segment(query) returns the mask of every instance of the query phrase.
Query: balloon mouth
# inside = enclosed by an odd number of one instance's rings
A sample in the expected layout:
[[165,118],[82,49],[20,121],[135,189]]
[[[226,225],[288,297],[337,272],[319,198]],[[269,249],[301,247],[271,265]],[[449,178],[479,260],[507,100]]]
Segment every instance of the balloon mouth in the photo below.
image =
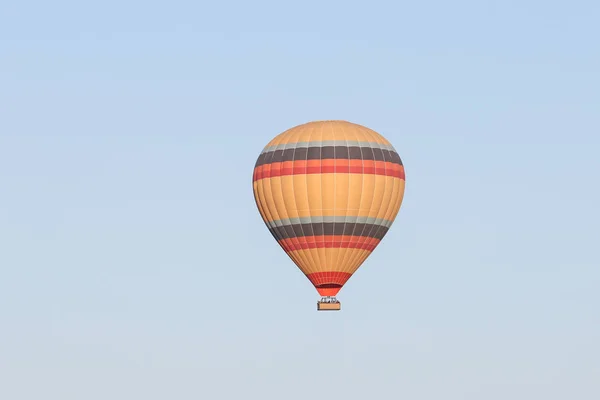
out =
[[340,284],[330,283],[326,283],[328,284],[320,284],[315,286],[318,288],[328,289],[331,288],[336,288],[341,289],[342,285]]
[[308,274],[307,276],[320,295],[323,297],[335,296],[341,289],[352,274],[343,272],[327,271],[323,272],[319,272]]
[[341,290],[342,286],[343,285],[337,284],[323,284],[319,285],[316,285],[315,287],[320,295],[324,297],[335,296]]

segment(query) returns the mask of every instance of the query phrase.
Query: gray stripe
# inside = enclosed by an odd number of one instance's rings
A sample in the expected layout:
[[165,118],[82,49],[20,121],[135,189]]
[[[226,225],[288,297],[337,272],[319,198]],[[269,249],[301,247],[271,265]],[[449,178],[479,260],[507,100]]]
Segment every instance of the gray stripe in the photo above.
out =
[[282,150],[294,148],[318,147],[333,146],[342,146],[349,147],[353,146],[364,147],[370,147],[384,149],[392,151],[395,151],[394,146],[380,143],[373,142],[353,141],[340,140],[336,141],[316,141],[304,142],[288,143],[280,144],[272,146],[266,146],[261,153],[265,153],[271,151]]
[[317,217],[306,217],[294,218],[271,221],[267,223],[271,228],[280,227],[298,224],[321,223],[351,223],[374,224],[390,228],[393,222],[394,221],[372,217],[358,216],[319,216]]

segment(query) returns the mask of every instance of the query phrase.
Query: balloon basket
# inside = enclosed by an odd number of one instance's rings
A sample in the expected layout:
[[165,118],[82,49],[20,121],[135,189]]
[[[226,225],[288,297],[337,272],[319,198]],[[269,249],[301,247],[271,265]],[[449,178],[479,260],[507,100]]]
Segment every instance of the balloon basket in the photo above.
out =
[[334,311],[341,310],[341,303],[334,297],[325,297],[318,301],[317,304],[317,310],[320,311]]

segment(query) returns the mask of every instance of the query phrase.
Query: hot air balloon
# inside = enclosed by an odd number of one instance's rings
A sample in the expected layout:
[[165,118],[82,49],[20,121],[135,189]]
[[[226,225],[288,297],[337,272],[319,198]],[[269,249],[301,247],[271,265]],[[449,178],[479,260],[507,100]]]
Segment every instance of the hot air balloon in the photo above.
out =
[[378,133],[361,125],[345,121],[315,121],[296,126],[276,136],[262,150],[255,165],[253,176],[254,197],[260,214],[271,234],[291,259],[314,286],[321,297],[317,304],[317,310],[341,310],[341,304],[335,296],[378,245],[389,230],[400,209],[405,189],[405,173],[401,159],[391,143]]

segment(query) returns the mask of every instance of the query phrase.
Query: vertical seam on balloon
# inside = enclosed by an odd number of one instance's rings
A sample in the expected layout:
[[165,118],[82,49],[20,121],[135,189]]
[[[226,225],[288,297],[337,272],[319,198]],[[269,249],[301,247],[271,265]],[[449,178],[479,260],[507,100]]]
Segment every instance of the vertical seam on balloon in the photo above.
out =
[[[308,258],[312,259],[309,249],[305,252],[300,244],[300,240],[296,236],[294,231],[294,241],[298,244],[297,248],[301,249],[297,253],[301,256],[303,263],[306,263],[307,270],[311,271],[312,269],[311,260]],[[294,149],[293,153],[292,160],[294,160],[297,147],[298,139],[301,136],[302,130],[300,126],[292,135],[296,134],[289,139],[294,141]],[[293,198],[294,206],[299,219],[300,216],[299,211],[297,205],[296,196],[294,188],[294,180],[295,178],[293,174],[290,178],[291,180]],[[299,224],[301,232],[303,237],[306,237],[302,224]],[[299,265],[299,269],[306,275],[306,272]],[[293,229],[293,224],[290,224],[289,229]],[[288,218],[292,218],[288,214]],[[287,143],[286,148],[287,150]]]
[[[309,209],[308,216],[309,214],[309,223],[314,237],[313,211],[310,204],[310,196],[309,192],[310,188],[308,181],[309,174],[305,173],[305,180],[307,200],[308,205]],[[321,264],[319,249],[315,247],[314,251],[310,252],[315,256],[316,260],[313,259],[314,263],[314,271],[317,272],[319,271]],[[304,128],[309,131],[309,134],[307,140],[310,144],[310,140],[313,135],[314,129],[314,125],[308,125]],[[306,157],[305,162],[306,170],[307,173],[308,164],[308,147],[307,145]],[[322,209],[322,203],[321,206]]]
[[[364,169],[365,169],[364,160],[364,155],[362,146],[358,146],[361,156],[361,166],[362,170],[361,177],[361,187],[360,196],[357,213],[357,217],[360,214],[364,191],[365,184],[364,183],[366,176]],[[354,264],[355,260],[361,252],[359,248],[354,248],[353,252],[349,252],[349,259],[346,263],[349,274],[355,272]],[[360,130],[359,132],[358,126],[354,126],[353,130],[358,142],[362,141],[361,140]],[[366,226],[366,221],[368,221],[368,209],[367,211],[367,215],[361,231],[358,237],[361,237],[364,230]],[[356,235],[355,234],[358,223],[353,228],[352,236]]]
[[[391,147],[393,151],[397,154],[400,161],[401,166],[402,170],[404,176],[405,177],[400,179],[399,186],[400,184],[404,185],[402,188],[402,194],[399,194],[397,200],[397,204],[394,205],[394,210],[390,217],[393,223],[399,212],[403,200],[406,183],[404,166],[403,164],[400,156],[396,150],[393,145],[390,144]],[[390,226],[391,228],[391,223]]]
[[[371,253],[367,248],[368,242],[372,236],[373,229],[377,224],[372,224],[368,231],[367,235],[364,235],[364,230],[362,235],[366,237],[360,247],[362,251],[361,253],[355,260],[356,265],[353,266],[356,271],[362,264]],[[361,127],[360,129],[364,132],[365,136],[370,137],[372,140],[369,141],[369,146],[374,154],[373,141],[380,148],[377,141],[377,137],[371,133],[368,129]],[[376,208],[377,210],[375,218],[377,219],[381,208],[383,203],[384,196],[381,196],[381,199]],[[373,207],[373,203],[375,203],[375,199],[377,178],[375,178],[375,183],[373,196],[374,198],[369,210],[370,212]],[[384,176],[383,189],[383,193],[385,194],[387,182],[387,178],[388,177]],[[385,163],[384,166],[385,169]]]
[[[404,195],[405,185],[405,178],[398,177],[398,185],[399,187],[397,196],[392,211],[388,217],[393,223],[399,211],[402,201]],[[401,158],[398,153],[393,146],[391,146],[394,152],[397,154],[401,164],[402,164]],[[404,166],[397,168],[401,168],[404,173]],[[402,193],[399,191],[402,190]],[[390,226],[391,228],[391,223]],[[388,230],[389,232],[389,227]]]
[[[298,268],[302,271],[302,267],[304,263],[304,255],[302,250],[298,251],[286,251],[291,258],[293,257],[294,262]],[[279,181],[279,186],[281,194],[281,198],[283,202],[284,211],[285,211],[289,220],[290,217],[287,205],[284,194],[283,187],[283,177],[281,173],[280,173],[277,178]],[[278,148],[283,145],[283,152],[290,143],[289,137],[287,142],[281,143],[289,136],[292,129],[286,131],[287,135],[282,134],[280,142],[277,146],[277,150]],[[300,242],[293,236],[289,237],[290,241],[293,245]],[[284,225],[282,228],[287,237],[288,229],[292,228]],[[274,203],[275,207],[280,217],[281,217],[280,209],[275,201]],[[279,168],[281,172],[283,162],[279,162]],[[273,189],[273,185],[271,185],[271,193],[274,193]]]
[[[393,183],[392,192],[390,195],[390,199],[386,207],[385,213],[383,214],[383,218],[388,220],[392,220],[390,214],[394,209],[396,205],[398,198],[398,192],[396,192],[396,187],[400,185],[400,179],[395,177],[392,179]],[[383,239],[387,234],[392,224],[389,225],[380,238],[378,244],[379,245]],[[392,162],[392,157],[389,151],[387,156]],[[379,226],[376,233],[378,236],[381,229]],[[386,154],[383,152],[384,158],[386,158]],[[393,198],[395,192],[396,194],[396,198]]]
[[399,185],[401,184],[405,187],[402,187],[402,193],[399,193],[397,198],[396,203],[394,206],[394,210],[390,217],[392,224],[395,220],[400,210],[403,200],[406,184],[406,180],[404,179],[399,179]]
[[[267,201],[265,203],[268,209],[271,214],[271,220],[281,219],[273,191],[272,178],[267,178],[270,179],[269,184],[271,196],[272,203],[273,209]],[[296,254],[293,254],[285,249],[282,243],[278,242],[282,248],[287,256],[297,265],[299,260]],[[279,233],[281,239],[285,236],[281,232],[282,228],[285,232],[285,228],[280,227],[276,225],[276,229]],[[278,147],[282,135],[278,135],[279,140],[276,142]],[[262,185],[263,192],[266,192],[264,184]],[[272,153],[271,158],[275,155]],[[264,182],[264,179],[260,181]]]
[[[364,192],[365,187],[364,182],[366,177],[365,170],[365,162],[363,150],[363,146],[359,146],[361,157],[362,179],[361,194],[360,198],[359,207],[357,214],[360,214],[361,208]],[[360,255],[363,253],[359,247],[354,248],[353,255],[349,255],[349,261],[347,262],[348,270],[355,272],[357,268],[355,267],[355,263],[360,259]],[[368,218],[369,212],[373,202],[372,199],[367,210],[367,215],[364,223],[360,232],[359,237],[363,237],[364,231],[366,229]],[[358,140],[365,135],[361,130],[357,124],[354,128],[354,131]],[[356,224],[353,230],[353,236],[357,226]]]
[[[332,141],[334,141],[333,150],[334,167],[333,170],[333,210],[332,215],[333,217],[331,241],[331,246],[329,250],[331,257],[331,263],[328,267],[330,271],[334,271],[336,265],[334,264],[333,256],[336,251],[334,248],[335,235],[336,213],[337,189],[337,163],[335,162],[336,158],[335,133],[334,130],[333,121],[328,123],[332,136]],[[335,273],[331,272],[331,281],[334,281],[335,277]]]
[[[262,220],[269,230],[269,234],[273,235],[272,231],[270,230],[270,226],[268,222],[267,223],[267,218],[264,210],[261,204],[259,197],[259,192],[258,188],[260,183],[254,179],[255,177],[256,169],[253,174],[252,185],[253,194],[255,201],[257,207]],[[266,149],[266,145],[259,155],[259,156],[255,163],[256,164]]]
[[[264,224],[266,225],[269,230],[270,235],[274,235],[272,229],[271,231],[271,227],[267,221],[268,217],[261,203],[260,198],[259,192],[258,188],[260,184],[259,182],[253,182],[253,193],[255,201],[255,203],[259,211],[259,213],[262,219]],[[276,240],[278,240],[277,236],[274,236]]]
[[[361,145],[359,148],[361,155],[362,181],[361,196],[359,206],[359,213],[360,213],[364,192],[364,182],[367,175],[365,172],[365,162],[363,148]],[[360,257],[362,253],[361,249],[357,246],[354,251],[352,255],[351,255],[347,264],[350,271],[356,271],[354,265]],[[361,138],[365,135],[362,133],[357,125],[355,128],[355,132],[357,132],[357,137]],[[362,238],[366,227],[366,223],[365,223],[357,236]],[[367,216],[366,221],[368,221],[368,217],[370,209],[372,205],[373,200],[372,199],[367,210]],[[353,231],[353,235],[356,228],[356,225]],[[368,177],[371,178],[371,176]]]
[[[384,181],[384,187],[383,194],[380,206],[378,212],[376,216],[377,219],[384,219],[390,204],[392,203],[393,190],[395,186],[395,179],[393,178],[394,183],[392,187],[392,193],[390,193],[390,199],[388,200],[388,204],[384,205],[384,200],[386,197],[388,182],[390,178],[388,178],[387,169],[386,157],[381,148],[381,150],[384,160],[383,167],[384,165],[384,176],[386,177]],[[377,237],[381,229],[381,225],[378,225],[375,231],[375,236]],[[381,212],[385,207],[385,212],[382,216]],[[371,232],[374,229],[372,228]]]
[[[388,228],[388,232],[391,227],[398,214],[401,207],[402,202],[404,194],[404,187],[400,188],[403,184],[405,187],[405,179],[403,179],[397,178],[399,187],[396,199],[395,200],[393,208],[388,218],[391,220],[390,226]],[[402,193],[400,193],[400,189],[402,189]]]
[[[340,273],[341,267],[339,263],[340,258],[340,254],[343,248],[344,230],[347,217],[347,204],[344,213],[344,222],[342,226],[340,245],[336,249],[336,255],[335,260],[333,263],[332,271],[335,271],[334,275],[333,282],[340,282],[341,275]],[[334,190],[335,190],[334,205],[336,208],[337,200],[337,161],[334,164],[335,181]],[[333,224],[334,230],[332,240],[332,248],[336,234],[335,229],[337,222],[337,212],[334,207],[334,219],[333,218],[334,226]],[[345,132],[343,124],[339,124],[339,127],[345,140],[347,145],[347,141],[345,136]],[[336,147],[334,143],[334,159],[336,159]],[[337,138],[334,134],[333,136],[334,142]],[[332,127],[332,133],[334,130],[333,125]]]
[[[321,222],[322,226],[322,230],[323,236],[325,233],[325,222],[324,196],[325,198],[323,187],[323,161],[322,157],[323,139],[323,123],[320,126],[320,148],[319,146],[320,155],[319,159],[320,171],[319,175],[321,195],[321,216],[323,217]],[[324,260],[321,260],[321,254],[319,254],[320,265],[320,269],[327,269],[328,259],[328,255],[327,248],[323,247],[322,249],[318,249],[323,253]]]
[[[261,201],[263,205],[262,209],[269,220],[274,221],[273,214],[270,209],[268,203],[266,199],[265,192],[264,178],[257,181],[257,190],[259,198],[260,199],[262,195]],[[274,230],[269,230],[276,239],[278,241],[283,238],[283,237],[279,231],[277,226],[272,227],[265,221],[264,221],[266,225]]]
[[[285,210],[287,215],[287,219],[291,219],[290,211],[284,194],[285,192],[284,187],[283,189],[284,180],[281,173],[280,173],[278,178],[280,182],[280,186],[281,196]],[[286,232],[287,242],[290,243],[296,249],[299,242],[295,235],[290,235],[289,233],[293,228],[289,225],[283,225],[282,229]],[[301,249],[298,251],[289,251],[290,253],[294,253],[298,260],[297,266],[301,271],[303,262],[304,264],[305,258],[303,252],[302,253]],[[288,146],[293,145],[291,138],[290,139],[291,134],[289,134],[283,138],[288,140],[284,143],[279,143],[278,148],[281,144],[284,148],[282,150],[284,154],[288,147]],[[279,165],[281,170],[282,168],[283,160]],[[289,176],[292,180],[292,186],[293,184],[293,175]]]
[[[257,187],[256,191],[260,202],[259,211],[261,207],[267,219],[273,221],[274,219],[271,211],[268,206],[268,203],[265,196],[264,179],[257,180]],[[263,219],[264,223],[268,226],[270,232],[279,244],[279,241],[282,237],[281,233],[279,232],[278,227],[271,227],[267,221]],[[283,248],[283,246],[279,245]]]
[[[394,191],[396,187],[398,179],[394,177],[392,180],[393,182],[392,191],[390,195],[390,199],[388,203],[385,207],[385,212],[382,217],[382,218],[387,219],[386,216],[387,217],[390,211],[390,207],[394,205],[396,202],[396,198],[395,200],[392,196],[394,195]],[[383,227],[379,226],[376,231],[375,235],[379,237],[379,233]],[[387,231],[385,231],[379,240],[379,244],[387,233]],[[383,152],[384,159],[385,161],[386,157],[385,152],[384,154]],[[388,152],[388,156],[389,158],[389,154]],[[387,184],[387,179],[386,182]],[[379,218],[379,213],[378,216]]]
[[267,228],[270,234],[274,237],[277,242],[278,238],[274,232],[269,228],[271,228],[268,222],[267,221],[268,217],[265,211],[264,210],[259,198],[260,197],[258,191],[259,183],[257,182],[253,182],[253,193],[255,201],[255,203],[259,211],[259,213],[263,222]]
[[[345,210],[345,214],[344,223],[341,234],[344,236],[346,232],[346,228],[349,214],[350,190],[350,179],[352,174],[350,172],[350,160],[348,134],[345,128],[342,124],[342,130],[348,154],[348,173],[347,182],[348,180],[347,198]],[[349,251],[350,241],[352,237],[351,234],[345,249],[342,241],[336,262],[338,269],[338,274],[341,282],[343,278],[343,273],[346,273],[346,268],[345,261],[347,254]],[[341,255],[341,263],[340,260],[340,253]],[[356,220],[355,225],[356,227]]]
[[[396,197],[392,203],[391,201],[386,211],[385,218],[391,221],[386,232],[381,236],[380,243],[387,234],[393,223],[397,215],[402,201],[403,195],[404,194],[400,195],[400,188],[404,181],[405,185],[405,179],[398,178],[394,178],[394,190],[398,185],[398,192],[396,193]],[[397,152],[390,142],[390,146],[392,149],[392,151],[398,155],[398,158],[401,158]],[[390,158],[391,156],[391,152],[389,152]]]
[[[309,220],[309,223],[311,234],[314,238],[314,230],[312,224],[312,211],[310,208],[310,201],[308,179],[308,144],[305,158],[305,183],[307,200]],[[318,254],[315,248],[315,251],[307,250],[310,257],[312,265],[311,272],[317,272],[319,267]],[[309,140],[313,132],[309,129],[309,125],[305,125],[302,129],[302,133],[307,131],[312,133],[309,133],[308,138]]]

